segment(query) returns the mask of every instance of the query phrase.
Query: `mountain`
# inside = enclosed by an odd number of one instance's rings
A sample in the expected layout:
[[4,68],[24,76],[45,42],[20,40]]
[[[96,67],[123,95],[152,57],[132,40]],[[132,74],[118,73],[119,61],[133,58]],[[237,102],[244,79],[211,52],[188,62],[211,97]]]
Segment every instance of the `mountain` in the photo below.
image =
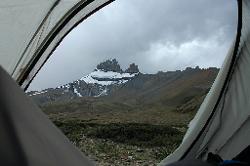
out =
[[82,110],[95,112],[117,110],[121,111],[138,110],[167,110],[175,110],[179,112],[191,112],[197,109],[212,85],[215,78],[219,70],[218,68],[201,69],[198,67],[193,68],[188,67],[184,70],[171,71],[165,72],[161,71],[155,74],[144,74],[140,72],[138,66],[133,63],[124,71],[120,69],[119,63],[115,60],[107,60],[107,61],[100,63],[94,71],[78,80],[56,88],[50,88],[45,90],[29,92],[28,95],[37,103],[41,106],[50,107],[48,110],[61,111],[69,111]]
[[119,87],[135,77],[140,73],[137,64],[136,66],[133,62],[126,71],[122,71],[119,64],[116,59],[110,59],[112,60],[107,60],[97,65],[96,69],[94,71],[78,80],[55,88],[51,88],[40,91],[32,91],[27,93],[32,99],[36,101],[37,104],[41,105],[53,102],[66,101],[81,97],[99,97],[109,95],[113,89],[119,88]]

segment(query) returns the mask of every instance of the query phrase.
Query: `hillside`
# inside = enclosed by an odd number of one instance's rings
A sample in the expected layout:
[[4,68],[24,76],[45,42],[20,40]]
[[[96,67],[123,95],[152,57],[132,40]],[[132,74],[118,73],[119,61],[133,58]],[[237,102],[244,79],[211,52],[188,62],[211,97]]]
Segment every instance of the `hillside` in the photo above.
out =
[[[131,74],[123,73],[116,77],[114,83],[109,79],[104,83],[96,83],[98,81],[89,79],[89,75],[95,75],[92,73],[100,73],[100,71],[95,71],[87,76],[83,77],[85,81],[76,81],[55,89],[47,89],[46,92],[36,92],[35,94],[30,96],[39,103],[47,112],[72,112],[76,111],[91,112],[123,111],[142,110],[156,108],[171,110],[178,110],[183,112],[188,111],[193,111],[197,109],[211,86],[219,70],[215,68],[203,69],[195,69],[189,68],[183,71],[165,72],[160,72],[156,74],[144,74],[140,73],[136,74]],[[126,78],[122,76],[126,74]],[[112,78],[114,82],[114,77],[112,77]]]
[[193,68],[189,67],[182,71],[177,71],[159,72],[155,74],[144,74],[140,72],[138,66],[134,64],[129,65],[128,69],[123,71],[116,60],[108,60],[99,64],[92,72],[76,81],[55,88],[51,88],[41,91],[37,91],[29,92],[28,95],[39,104],[42,109],[79,149],[100,165],[154,165],[177,148],[187,128],[188,124],[195,114],[214,81],[219,70],[216,68],[200,69],[199,67]]

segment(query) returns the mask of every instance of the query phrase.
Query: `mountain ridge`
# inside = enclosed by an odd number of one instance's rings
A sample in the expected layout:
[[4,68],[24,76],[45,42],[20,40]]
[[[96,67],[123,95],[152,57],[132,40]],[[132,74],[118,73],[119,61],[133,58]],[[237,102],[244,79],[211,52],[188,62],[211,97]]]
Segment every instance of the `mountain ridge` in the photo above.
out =
[[124,84],[140,73],[138,66],[133,63],[129,65],[129,66],[124,72],[120,67],[119,62],[115,59],[110,59],[103,62],[99,63],[93,71],[87,75],[79,79],[69,83],[59,86],[55,88],[50,88],[39,91],[31,91],[26,93],[31,97],[40,105],[45,104],[50,102],[61,101],[65,101],[77,98],[78,97],[98,97],[110,94],[111,88],[118,87],[122,84]]
[[[155,103],[162,105],[166,105],[182,109],[182,105],[188,102],[192,104],[191,98],[199,96],[198,98],[205,95],[212,84],[219,70],[220,69],[212,67],[205,69],[200,69],[198,66],[194,68],[188,67],[184,70],[169,71],[167,72],[160,71],[155,74],[145,74],[140,72],[138,66],[133,63],[129,65],[128,69],[124,70],[120,70],[119,63],[115,59],[109,60],[99,63],[103,65],[99,66],[91,73],[77,80],[55,88],[50,88],[40,91],[34,91],[26,93],[40,106],[58,102],[66,102],[75,100],[79,98],[90,100],[100,100],[98,99],[120,103],[122,102],[129,105],[132,104],[155,105]],[[113,64],[117,67],[112,67]]]

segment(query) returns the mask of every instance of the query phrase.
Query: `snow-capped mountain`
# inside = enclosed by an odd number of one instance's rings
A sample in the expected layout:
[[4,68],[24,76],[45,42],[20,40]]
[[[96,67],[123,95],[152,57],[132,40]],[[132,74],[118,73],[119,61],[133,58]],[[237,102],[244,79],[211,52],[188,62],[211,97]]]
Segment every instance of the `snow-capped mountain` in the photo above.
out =
[[99,97],[103,96],[108,95],[114,90],[112,89],[118,88],[129,81],[135,77],[139,74],[139,69],[135,64],[131,64],[127,70],[123,71],[120,68],[120,66],[114,58],[113,60],[108,60],[99,64],[95,70],[89,74],[75,81],[55,88],[51,88],[40,91],[33,91],[26,93],[41,104],[56,101],[61,101],[83,97]]
[[122,73],[110,71],[104,71],[96,69],[95,71],[85,76],[80,79],[88,84],[97,84],[99,85],[106,86],[114,84],[123,84],[130,80],[132,78],[139,73]]
[[[127,82],[137,75],[139,73],[122,73],[110,71],[105,71],[97,69],[94,70],[94,71],[78,80],[74,81],[74,82],[63,85],[56,88],[57,90],[62,89],[66,92],[73,92],[76,96],[80,97],[87,96],[98,97],[106,95],[108,95],[113,86],[118,86]],[[34,94],[42,94],[46,91],[42,91],[41,92],[37,92]]]

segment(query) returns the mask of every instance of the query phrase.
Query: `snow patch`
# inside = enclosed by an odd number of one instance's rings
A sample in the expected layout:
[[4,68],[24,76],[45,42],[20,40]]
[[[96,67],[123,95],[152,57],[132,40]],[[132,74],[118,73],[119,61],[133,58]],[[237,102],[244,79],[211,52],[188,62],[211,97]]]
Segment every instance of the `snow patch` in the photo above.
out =
[[48,91],[41,91],[39,92],[34,92],[34,93],[29,95],[29,96],[33,96],[45,93]]
[[55,87],[58,88],[70,88],[70,85],[68,84],[66,84],[61,86]]
[[[131,78],[138,74],[138,73],[131,74],[129,73],[121,73],[110,71],[106,72],[101,70],[97,70],[79,79],[84,81],[88,84],[97,84],[101,85],[106,86],[114,84],[122,84],[127,82],[129,78]],[[102,81],[101,79],[108,79],[108,81]],[[110,80],[114,79],[113,80],[115,81],[109,81]]]
[[82,95],[78,92],[76,88],[74,86],[74,92],[78,97],[82,97]]

